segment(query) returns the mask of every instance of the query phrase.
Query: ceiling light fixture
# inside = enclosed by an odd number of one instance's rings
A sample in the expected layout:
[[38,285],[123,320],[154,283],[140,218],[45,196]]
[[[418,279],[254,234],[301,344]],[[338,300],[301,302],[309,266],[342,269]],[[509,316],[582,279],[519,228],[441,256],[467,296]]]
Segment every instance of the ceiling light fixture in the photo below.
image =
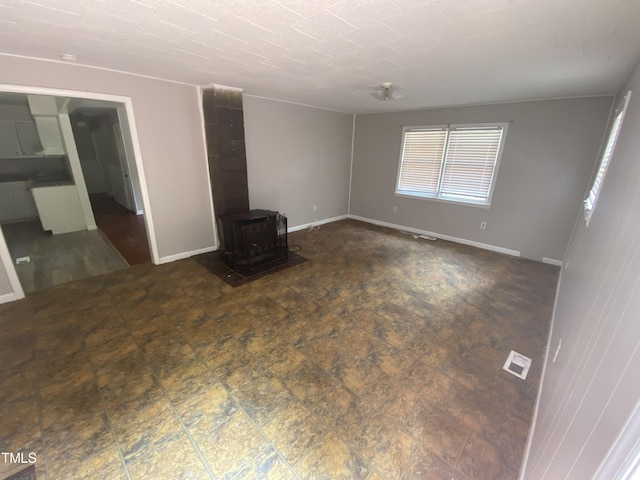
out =
[[393,100],[401,98],[402,96],[398,91],[398,87],[396,87],[390,82],[384,82],[379,86],[374,88],[374,91],[370,94],[375,98],[385,101],[389,100]]
[[73,62],[77,61],[77,56],[73,54],[68,53],[64,53],[60,55],[60,58],[65,61],[68,61]]

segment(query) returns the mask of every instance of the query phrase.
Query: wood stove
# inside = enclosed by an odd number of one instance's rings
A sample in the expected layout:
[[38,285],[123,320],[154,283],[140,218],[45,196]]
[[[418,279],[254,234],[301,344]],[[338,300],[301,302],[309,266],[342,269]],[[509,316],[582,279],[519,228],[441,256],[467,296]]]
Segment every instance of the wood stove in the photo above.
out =
[[222,243],[220,247],[227,265],[237,271],[247,274],[253,274],[282,262],[286,262],[288,255],[287,230],[287,218],[275,211],[265,210],[251,210],[245,212],[221,215],[218,218],[219,236]]
[[277,212],[268,210],[249,210],[248,180],[244,136],[244,121],[241,92],[221,87],[203,89],[203,108],[207,146],[207,153],[214,207],[218,215],[217,221],[221,252],[226,265],[239,273],[252,274],[265,270],[278,263],[285,263],[288,258],[287,231],[287,218]]

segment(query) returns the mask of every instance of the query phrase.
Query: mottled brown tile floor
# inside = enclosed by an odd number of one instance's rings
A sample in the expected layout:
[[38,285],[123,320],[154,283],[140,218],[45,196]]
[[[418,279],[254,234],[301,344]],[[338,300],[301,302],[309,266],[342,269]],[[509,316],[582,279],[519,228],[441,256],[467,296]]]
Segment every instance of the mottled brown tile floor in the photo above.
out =
[[[0,307],[0,452],[36,452],[38,479],[408,479],[515,479],[519,469],[536,394],[558,272],[558,268],[441,241],[431,242],[350,220],[323,226],[320,231],[292,233],[289,242],[301,245],[308,262],[237,288],[230,287],[191,259],[158,266],[146,264],[45,290]],[[526,382],[500,370],[511,348],[534,359]],[[18,468],[0,461],[0,478]]]

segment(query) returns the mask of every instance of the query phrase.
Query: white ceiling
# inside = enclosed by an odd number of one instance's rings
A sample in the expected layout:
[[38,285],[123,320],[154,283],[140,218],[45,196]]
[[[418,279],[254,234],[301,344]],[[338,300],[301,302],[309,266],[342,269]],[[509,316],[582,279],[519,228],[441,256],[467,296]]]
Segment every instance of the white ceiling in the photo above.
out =
[[[349,112],[369,112],[530,99],[616,93],[640,55],[640,0],[153,0],[0,0],[0,52],[59,60],[62,53],[76,54],[79,64],[99,66],[200,85],[219,84],[243,88],[245,93]],[[384,102],[370,97],[371,88],[388,81],[400,87],[403,98]]]

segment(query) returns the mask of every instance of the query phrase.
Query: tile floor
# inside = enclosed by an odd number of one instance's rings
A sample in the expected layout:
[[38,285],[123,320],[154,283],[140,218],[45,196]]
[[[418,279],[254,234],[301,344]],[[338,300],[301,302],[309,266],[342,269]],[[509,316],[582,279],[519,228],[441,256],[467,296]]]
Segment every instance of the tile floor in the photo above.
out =
[[[290,234],[290,244],[300,244],[308,262],[237,288],[229,287],[191,259],[158,266],[147,264],[48,289],[0,308],[0,452],[36,452],[38,479],[447,479],[515,479],[520,465],[538,385],[558,272],[554,267],[441,241],[433,242],[349,220],[323,226],[319,231]],[[526,382],[500,370],[511,348],[534,359]],[[0,479],[18,468],[0,461]]]
[[107,238],[100,230],[80,231],[53,235],[47,231],[43,231],[40,220],[22,222],[6,223],[1,226],[12,259],[29,256],[30,262],[15,265],[16,271],[25,293],[31,293],[49,288],[56,285],[82,279],[99,274],[126,268],[128,264],[113,247]]

